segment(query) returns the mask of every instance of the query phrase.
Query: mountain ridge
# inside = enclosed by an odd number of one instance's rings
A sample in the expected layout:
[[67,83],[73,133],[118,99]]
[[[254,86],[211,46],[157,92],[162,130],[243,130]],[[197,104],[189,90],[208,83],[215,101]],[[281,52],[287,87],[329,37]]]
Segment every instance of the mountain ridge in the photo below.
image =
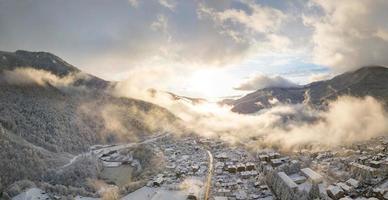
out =
[[369,95],[374,97],[387,103],[388,99],[388,85],[383,83],[388,83],[388,68],[381,66],[366,66],[353,71],[344,73],[327,80],[315,82],[298,87],[285,88],[277,87],[260,89],[246,95],[239,99],[228,102],[232,107],[232,111],[238,113],[247,114],[254,113],[262,109],[272,107],[275,100],[284,103],[310,103],[311,105],[318,106],[325,105],[329,101],[343,95],[347,95],[361,97]]
[[38,70],[43,70],[51,73],[57,76],[62,78],[68,76],[81,75],[74,81],[73,86],[86,86],[91,89],[104,89],[108,88],[110,84],[109,81],[104,80],[93,75],[88,74],[83,72],[76,67],[68,63],[59,57],[51,53],[42,51],[38,52],[33,52],[22,50],[18,50],[13,52],[0,51],[0,72],[7,70],[9,71],[14,70],[17,68],[32,68]]

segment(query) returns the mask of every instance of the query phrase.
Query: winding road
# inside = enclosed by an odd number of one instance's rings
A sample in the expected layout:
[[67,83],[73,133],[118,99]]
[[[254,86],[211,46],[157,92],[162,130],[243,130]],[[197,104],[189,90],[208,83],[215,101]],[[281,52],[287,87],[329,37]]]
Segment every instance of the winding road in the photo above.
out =
[[205,186],[204,200],[208,200],[210,195],[211,183],[213,172],[214,171],[213,164],[213,156],[209,150],[207,150],[207,153],[209,157],[208,173],[207,176]]
[[165,134],[159,135],[149,139],[147,139],[143,141],[135,143],[121,144],[113,145],[105,147],[103,147],[97,150],[92,150],[88,152],[81,153],[75,156],[69,160],[69,162],[59,168],[59,170],[60,170],[72,165],[78,158],[86,156],[90,156],[94,151],[94,153],[99,152],[103,150],[107,150],[108,148],[108,151],[119,150],[132,147],[136,145],[145,144],[156,141],[156,140],[169,136],[170,134],[166,133],[168,134]]

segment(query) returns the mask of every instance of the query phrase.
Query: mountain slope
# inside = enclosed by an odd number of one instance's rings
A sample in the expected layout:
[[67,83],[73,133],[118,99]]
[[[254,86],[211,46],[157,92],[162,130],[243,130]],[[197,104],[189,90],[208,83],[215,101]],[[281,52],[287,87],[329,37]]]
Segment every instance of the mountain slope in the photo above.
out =
[[329,100],[334,99],[340,96],[345,95],[356,96],[361,97],[369,95],[386,102],[388,101],[388,68],[377,66],[367,66],[354,71],[345,73],[337,76],[329,80],[314,82],[305,86],[290,88],[267,88],[258,90],[230,103],[233,106],[232,111],[247,114],[256,112],[264,108],[268,108],[278,101],[282,103],[300,103],[304,102],[317,106],[324,104]]
[[14,52],[8,52],[0,51],[0,72],[6,70],[13,70],[17,68],[31,68],[39,70],[44,70],[49,72],[59,77],[63,77],[76,74],[81,75],[74,83],[75,86],[83,85],[92,88],[103,89],[109,86],[109,82],[101,79],[92,75],[83,73],[82,71],[58,57],[50,53],[46,52],[32,52],[20,50]]
[[[168,131],[177,127],[178,119],[167,110],[151,103],[129,98],[120,98],[110,95],[109,90],[110,83],[106,81],[83,73],[72,85],[57,87],[48,82],[44,85],[35,83],[21,84],[15,84],[4,81],[0,82],[0,156],[2,160],[0,167],[0,191],[12,183],[22,179],[41,180],[45,172],[50,169],[54,169],[68,161],[70,154],[75,154],[86,151],[91,145],[112,143],[133,142],[158,132]],[[18,68],[30,68],[48,71],[60,77],[73,76],[83,72],[51,54],[41,52],[37,53],[24,51],[18,51],[14,53],[0,52],[0,78],[6,76],[6,71]],[[57,62],[50,62],[51,58]]]

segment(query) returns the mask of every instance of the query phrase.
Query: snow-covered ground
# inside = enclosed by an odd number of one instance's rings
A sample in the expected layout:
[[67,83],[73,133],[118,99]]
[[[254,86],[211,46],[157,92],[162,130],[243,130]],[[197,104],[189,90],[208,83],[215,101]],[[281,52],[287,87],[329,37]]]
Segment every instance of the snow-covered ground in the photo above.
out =
[[38,188],[30,188],[24,192],[12,198],[12,200],[44,200],[49,199],[49,196],[42,190]]
[[160,188],[156,188],[148,187],[145,186],[131,193],[126,196],[123,197],[122,200],[141,200],[139,199],[146,200],[186,200],[187,196],[187,193],[183,191],[172,190],[168,190]]
[[75,199],[76,200],[99,200],[99,198],[85,197],[80,196],[76,196]]
[[[60,170],[65,168],[71,165],[78,159],[84,157],[90,156],[93,154],[99,155],[113,151],[117,151],[118,150],[132,147],[136,145],[145,144],[153,142],[159,139],[161,139],[170,135],[169,133],[165,134],[160,134],[152,138],[147,139],[141,142],[135,143],[120,144],[114,145],[95,145],[92,147],[91,148],[92,150],[88,152],[86,152],[73,156],[67,163],[60,167],[59,168]],[[102,147],[98,149],[96,149],[94,148],[97,147]]]

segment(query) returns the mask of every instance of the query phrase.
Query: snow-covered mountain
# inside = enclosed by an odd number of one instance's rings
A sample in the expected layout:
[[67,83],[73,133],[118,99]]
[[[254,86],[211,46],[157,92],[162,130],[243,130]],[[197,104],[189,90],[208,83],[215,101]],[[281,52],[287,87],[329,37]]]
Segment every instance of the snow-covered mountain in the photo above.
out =
[[[109,90],[111,83],[83,72],[54,55],[49,53],[41,52],[15,51],[17,52],[0,52],[0,93],[0,191],[14,182],[22,179],[37,180],[44,180],[46,172],[59,166],[68,161],[70,156],[85,151],[92,145],[136,141],[155,133],[173,127],[177,118],[167,110],[154,104],[139,100],[127,98],[121,98],[110,95]],[[21,80],[5,81],[12,71],[18,69],[33,69],[47,71],[60,78],[68,76],[77,77],[70,84],[57,87],[49,82],[43,85]],[[24,79],[25,76],[12,78]],[[80,184],[76,179],[73,184]],[[15,84],[18,81],[23,84]]]
[[266,88],[258,90],[252,93],[248,94],[241,98],[233,101],[229,101],[228,103],[233,106],[232,111],[247,114],[256,112],[264,108],[268,108],[279,102],[284,103],[289,103],[293,104],[298,103],[309,103],[316,106],[324,105],[329,100],[335,99],[340,96],[347,95],[361,97],[369,95],[378,99],[384,102],[388,102],[388,68],[380,66],[367,66],[354,71],[345,73],[337,76],[329,80],[314,82],[300,87],[282,88]]

